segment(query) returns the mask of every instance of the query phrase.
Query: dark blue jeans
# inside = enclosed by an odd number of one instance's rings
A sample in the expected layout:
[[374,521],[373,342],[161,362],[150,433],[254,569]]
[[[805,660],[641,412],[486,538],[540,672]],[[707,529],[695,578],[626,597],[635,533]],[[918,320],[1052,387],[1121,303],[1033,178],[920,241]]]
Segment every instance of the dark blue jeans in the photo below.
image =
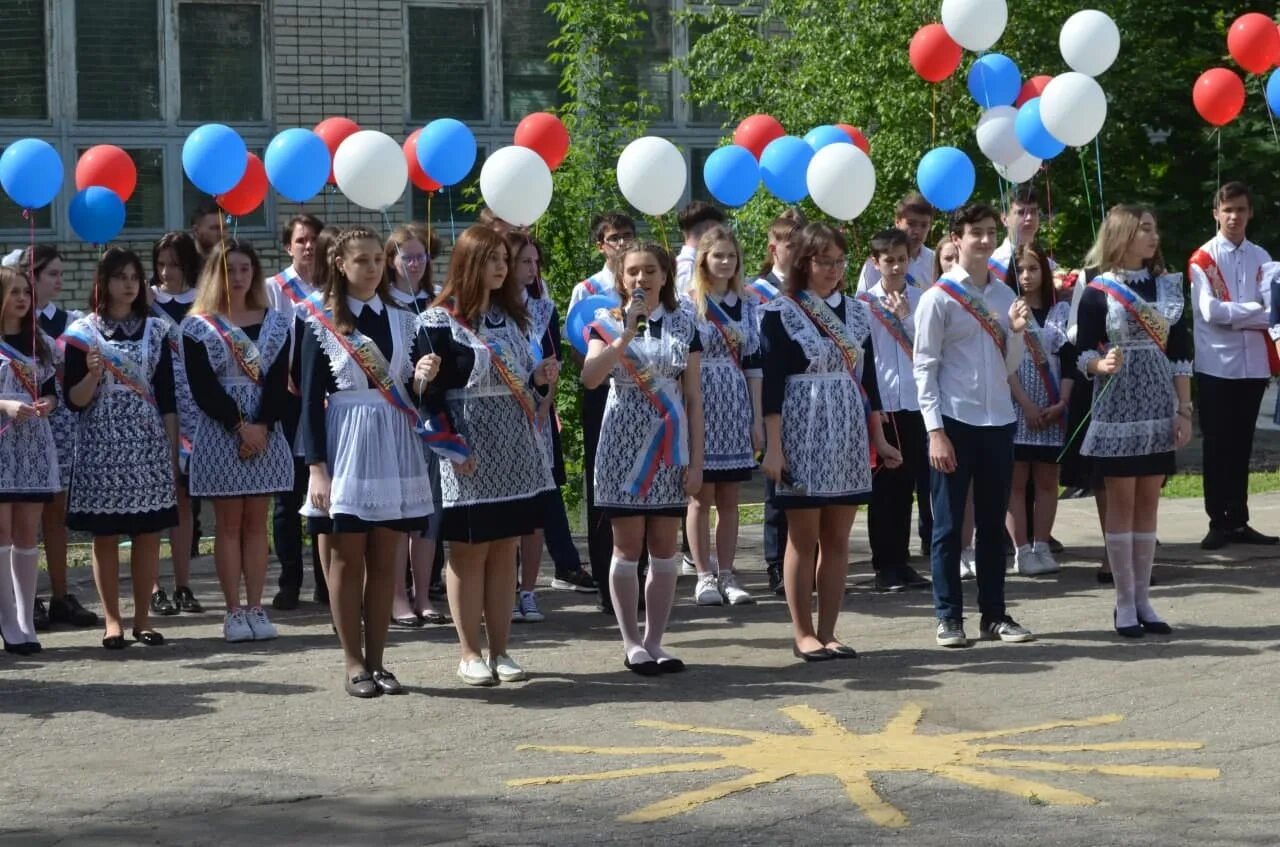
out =
[[554,563],[556,577],[564,577],[579,571],[582,566],[580,555],[572,537],[561,490],[557,487],[543,495],[543,525],[545,546]]
[[962,620],[963,612],[963,592],[960,574],[961,533],[968,490],[972,482],[974,491],[976,540],[977,604],[983,618],[1002,618],[1005,614],[1004,582],[1005,577],[1004,527],[1012,474],[1014,425],[978,428],[944,416],[944,429],[953,446],[957,469],[949,474],[931,470],[931,491],[933,522],[931,561],[936,618]]

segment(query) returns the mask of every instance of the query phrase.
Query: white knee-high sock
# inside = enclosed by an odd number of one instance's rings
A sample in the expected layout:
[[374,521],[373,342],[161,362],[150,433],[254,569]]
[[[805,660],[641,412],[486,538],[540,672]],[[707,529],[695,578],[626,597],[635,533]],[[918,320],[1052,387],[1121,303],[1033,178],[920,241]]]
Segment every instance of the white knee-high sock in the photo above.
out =
[[645,589],[646,617],[643,647],[655,659],[668,659],[675,658],[662,649],[661,645],[675,600],[676,587],[682,560],[682,555],[678,554],[672,557],[664,559],[651,557],[649,570]]
[[[615,555],[611,561],[609,574],[610,590],[614,612],[620,628],[626,655],[629,660],[635,661],[634,654],[643,651],[638,616],[639,584],[637,574],[638,562],[624,559]],[[646,661],[649,657],[641,657],[640,661]]]
[[19,624],[27,642],[36,642],[38,639],[34,624],[34,606],[36,595],[38,576],[38,548],[21,548],[13,546],[11,556],[11,565],[14,583],[15,602],[17,606]]
[[1113,575],[1115,591],[1115,625],[1119,627],[1129,627],[1139,625],[1135,603],[1134,546],[1134,533],[1106,533],[1105,541]]
[[1141,621],[1152,623],[1162,621],[1150,603],[1150,584],[1156,547],[1156,533],[1135,533],[1133,535],[1133,548],[1135,605],[1137,614]]
[[14,577],[11,546],[7,545],[0,547],[0,632],[5,642],[15,645],[25,643],[27,639],[22,629],[18,603],[15,594],[16,581]]

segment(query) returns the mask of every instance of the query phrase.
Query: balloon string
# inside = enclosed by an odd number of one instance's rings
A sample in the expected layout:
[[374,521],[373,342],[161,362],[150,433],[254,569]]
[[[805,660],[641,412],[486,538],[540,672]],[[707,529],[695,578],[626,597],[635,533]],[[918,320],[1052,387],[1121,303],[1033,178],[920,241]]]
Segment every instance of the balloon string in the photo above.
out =
[[[1051,232],[1053,228],[1053,211],[1051,182],[1048,162],[1044,163],[1044,173],[1046,193],[1046,225]],[[1050,259],[1054,259],[1055,251],[1053,241],[1049,239],[1045,239],[1048,245],[1048,253]]]
[[322,193],[324,204],[326,221],[331,218],[330,196],[333,191],[336,190],[334,186],[326,186]]
[[1217,185],[1220,189],[1222,183],[1221,178],[1221,159],[1222,161],[1221,147],[1222,131],[1220,126],[1215,132],[1217,139]]
[[1091,404],[1090,408],[1080,423],[1067,441],[1062,450],[1055,461],[1061,463],[1065,455],[1080,433],[1086,426],[1089,422],[1092,415],[1097,406],[1107,394],[1113,384],[1119,381],[1113,376],[1108,376],[1105,384]]
[[[224,224],[224,216],[219,214],[220,243],[223,247],[222,256],[223,283],[225,295],[227,318],[228,322],[232,322],[231,310],[231,299],[229,269],[228,265]],[[240,425],[244,425],[245,419],[237,403],[237,414],[239,418]],[[178,440],[181,442],[181,433]]]
[[937,118],[938,96],[938,84],[931,85],[932,93],[932,99],[933,103],[931,113],[932,122],[931,143],[931,148],[937,145]]
[[1270,106],[1269,100],[1267,101],[1265,89],[1263,85],[1260,75],[1258,79],[1260,94],[1266,103],[1266,108],[1273,134],[1273,139],[1277,145],[1280,145],[1280,134],[1277,134],[1275,115]]
[[454,211],[451,193],[451,186],[446,189],[449,209],[450,221],[451,239],[452,243],[456,244],[457,240],[456,225],[454,219]]
[[664,217],[660,215],[655,217],[660,237],[664,247],[669,254],[671,252],[666,231]]
[[36,277],[34,263],[34,258],[36,243],[34,213],[29,209],[23,209],[23,217],[29,222],[29,234],[30,244],[28,253],[29,265],[29,276],[31,288],[31,319],[33,332],[32,339],[32,349],[34,357],[37,349],[36,342],[38,335],[37,299],[36,290]]
[[1101,160],[1100,139],[1095,135],[1095,152],[1099,193],[1100,215],[1104,220],[1107,212],[1103,194],[1103,177]]
[[1077,148],[1079,156],[1082,174],[1082,182],[1086,195],[1086,204],[1089,215],[1092,235],[1096,240],[1097,231],[1094,217],[1092,213],[1092,201],[1087,171],[1085,163],[1083,148]]

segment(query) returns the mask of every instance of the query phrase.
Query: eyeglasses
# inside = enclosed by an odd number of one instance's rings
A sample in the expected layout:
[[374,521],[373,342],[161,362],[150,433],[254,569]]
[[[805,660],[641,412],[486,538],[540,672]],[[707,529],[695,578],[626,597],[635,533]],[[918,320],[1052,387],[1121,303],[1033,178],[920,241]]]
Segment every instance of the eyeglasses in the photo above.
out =
[[628,242],[634,239],[634,235],[626,234],[612,234],[603,239],[604,242],[615,246],[619,246]]
[[844,270],[848,267],[848,263],[847,259],[821,259],[816,257],[811,259],[811,263],[815,267],[828,270]]
[[430,261],[430,256],[425,254],[415,255],[407,255],[401,254],[399,258],[405,266],[415,266],[425,264]]

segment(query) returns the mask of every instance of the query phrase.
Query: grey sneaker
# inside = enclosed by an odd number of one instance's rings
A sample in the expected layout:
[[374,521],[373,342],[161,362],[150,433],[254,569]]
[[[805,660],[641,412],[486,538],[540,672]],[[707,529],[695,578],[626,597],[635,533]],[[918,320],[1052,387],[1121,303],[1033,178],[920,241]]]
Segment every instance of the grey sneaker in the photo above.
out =
[[950,647],[963,647],[968,646],[969,642],[963,628],[962,621],[958,619],[943,619],[938,622],[936,633],[936,642],[939,646]]
[[980,630],[983,638],[991,640],[1000,640],[1005,642],[1020,643],[1034,641],[1034,636],[1030,630],[1020,625],[1006,614],[1002,619],[982,619]]

